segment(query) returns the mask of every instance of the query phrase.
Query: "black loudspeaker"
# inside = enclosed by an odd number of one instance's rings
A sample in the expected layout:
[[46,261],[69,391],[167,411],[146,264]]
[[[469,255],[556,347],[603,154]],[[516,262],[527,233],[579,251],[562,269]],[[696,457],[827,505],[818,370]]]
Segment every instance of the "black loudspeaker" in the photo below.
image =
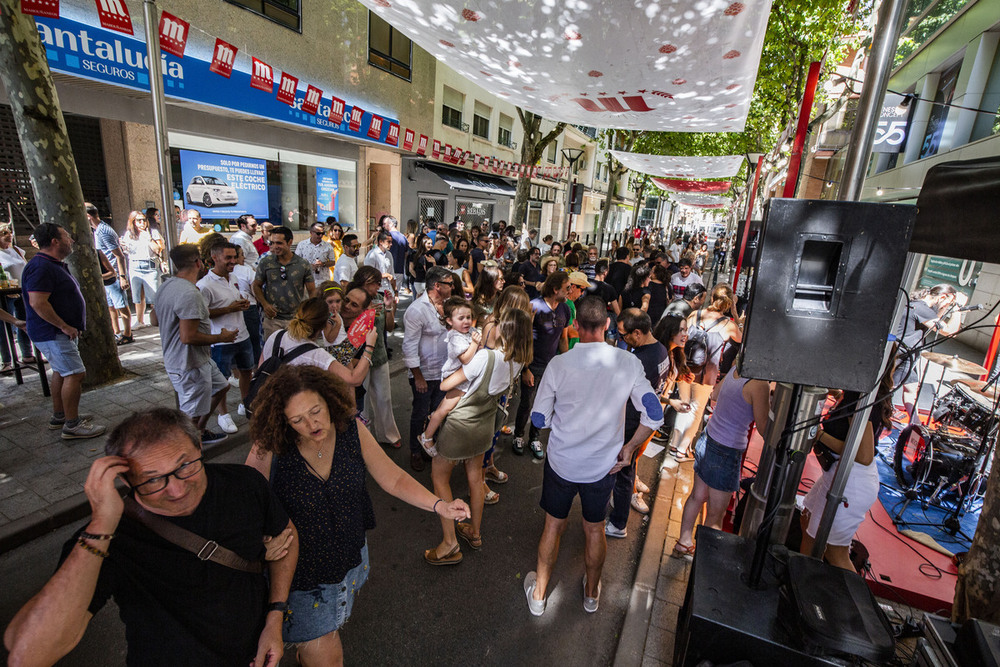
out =
[[571,198],[571,205],[570,212],[573,214],[580,214],[582,207],[584,191],[584,185],[581,183],[575,183],[572,185]]
[[970,619],[963,624],[956,634],[954,645],[954,652],[961,667],[997,667],[1000,663],[1000,627],[975,619]]
[[[756,265],[758,255],[760,235],[762,224],[762,220],[751,220],[747,232],[747,240],[743,256],[742,267],[744,270]],[[740,224],[737,228],[737,233],[735,241],[734,250],[737,254],[742,246],[743,248],[744,225]]]
[[742,377],[867,392],[876,385],[917,208],[910,205],[791,199],[771,199],[766,206],[743,340],[743,351],[738,368]]

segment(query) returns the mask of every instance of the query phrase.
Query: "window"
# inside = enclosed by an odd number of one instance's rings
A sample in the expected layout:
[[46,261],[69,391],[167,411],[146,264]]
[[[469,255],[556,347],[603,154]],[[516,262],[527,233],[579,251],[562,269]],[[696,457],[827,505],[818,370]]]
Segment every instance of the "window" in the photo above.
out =
[[499,126],[497,143],[506,147],[513,148],[512,135],[513,120],[512,118],[501,113],[499,116]]
[[549,145],[547,156],[547,161],[552,164],[555,164],[557,159],[557,146],[555,142],[554,142]]
[[411,41],[376,14],[369,12],[369,47],[368,64],[399,77],[407,81],[411,81],[411,64],[412,46]]
[[464,106],[464,96],[465,95],[445,85],[443,89],[442,114],[442,124],[448,126],[462,130],[462,110]]
[[477,101],[476,100],[474,107],[473,127],[472,128],[473,134],[488,141],[490,135],[489,128],[491,112],[491,108]]
[[301,8],[299,0],[225,0],[230,3],[241,7],[298,32],[301,32]]

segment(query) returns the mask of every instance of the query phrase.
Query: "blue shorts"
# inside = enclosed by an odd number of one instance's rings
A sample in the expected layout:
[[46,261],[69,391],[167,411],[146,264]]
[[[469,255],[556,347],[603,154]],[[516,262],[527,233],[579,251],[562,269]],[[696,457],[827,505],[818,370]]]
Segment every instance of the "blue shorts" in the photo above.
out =
[[350,616],[356,594],[366,581],[369,571],[369,559],[367,542],[361,549],[361,562],[347,573],[343,580],[335,584],[324,584],[315,589],[307,591],[295,590],[291,591],[288,598],[288,609],[283,626],[283,638],[286,643],[303,643],[323,636],[340,629]]
[[104,286],[106,294],[107,305],[112,308],[119,309],[128,309],[129,306],[126,294],[122,288],[118,279],[116,278],[113,284]]
[[211,357],[218,367],[220,371],[226,378],[230,378],[232,365],[238,370],[251,370],[255,367],[253,352],[253,347],[249,337],[238,343],[212,345]]
[[85,374],[86,370],[78,349],[78,339],[71,340],[65,334],[59,333],[54,340],[34,342],[36,346],[48,360],[52,371],[63,377],[79,374]]
[[567,481],[554,472],[546,458],[544,466],[542,493],[540,505],[544,511],[557,519],[567,518],[576,495],[580,496],[583,519],[590,523],[603,522],[607,517],[615,481],[615,475],[607,475],[596,481],[588,483],[579,483]]
[[717,442],[708,435],[707,429],[702,431],[695,445],[694,452],[695,457],[694,472],[712,489],[727,492],[735,492],[739,489],[742,461],[744,450],[725,446]]

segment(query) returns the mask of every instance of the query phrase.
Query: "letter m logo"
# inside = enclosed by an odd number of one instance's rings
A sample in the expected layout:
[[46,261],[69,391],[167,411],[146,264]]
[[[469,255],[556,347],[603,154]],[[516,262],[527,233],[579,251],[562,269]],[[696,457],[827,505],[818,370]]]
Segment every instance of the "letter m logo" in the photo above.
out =
[[282,75],[279,88],[277,95],[278,100],[289,105],[294,103],[298,81],[296,77],[290,75],[286,72],[282,72]]
[[132,24],[129,12],[124,0],[96,0],[100,22],[102,27],[131,35],[133,34]]
[[367,134],[367,136],[376,140],[380,138],[383,122],[383,118],[374,114],[372,114]]
[[164,11],[161,16],[159,27],[159,33],[161,49],[178,57],[183,58],[189,27],[188,23]]
[[232,45],[220,39],[217,39],[210,68],[211,72],[230,78],[236,54],[238,49]]
[[269,92],[273,92],[273,72],[271,67],[263,61],[259,60],[255,56],[252,60],[252,70],[251,87]]
[[322,96],[322,92],[323,91],[309,84],[302,107],[304,112],[315,115],[317,112]]

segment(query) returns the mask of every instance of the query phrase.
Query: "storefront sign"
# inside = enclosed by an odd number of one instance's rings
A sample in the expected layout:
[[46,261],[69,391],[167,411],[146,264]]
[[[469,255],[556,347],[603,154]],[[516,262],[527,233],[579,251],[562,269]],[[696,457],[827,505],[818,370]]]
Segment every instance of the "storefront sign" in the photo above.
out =
[[105,28],[129,35],[133,35],[133,30],[130,15],[124,0],[96,0],[96,5],[101,26]]
[[233,219],[245,214],[266,218],[268,214],[266,161],[260,159],[185,150],[180,150],[183,199],[186,205],[200,212],[204,219]]
[[[313,114],[303,109],[308,91],[296,91],[291,106],[279,102],[274,92],[274,72],[271,66],[253,57],[251,72],[233,69],[237,48],[222,40],[216,40],[211,61],[196,59],[189,51],[183,59],[164,52],[161,57],[165,93],[168,98],[184,100],[236,111],[312,129],[323,129],[337,135],[384,142],[390,124],[399,120],[382,116],[381,136],[369,138],[367,134],[371,114],[361,109],[356,110],[339,98],[319,101],[317,113]],[[36,24],[52,70],[78,77],[144,91],[150,90],[145,41],[66,18],[55,19],[38,16]],[[105,2],[111,9],[124,4],[119,0],[97,0],[99,8]],[[351,124],[343,122],[345,113],[350,114]],[[269,94],[258,94],[250,88],[257,88]]]
[[383,123],[382,118],[376,115],[372,115],[369,124],[367,134],[368,137],[377,139],[380,137]]
[[40,17],[59,18],[59,0],[21,0],[21,9],[22,13],[28,14]]
[[317,220],[322,222],[331,216],[340,219],[338,204],[339,182],[339,170],[316,167]]

